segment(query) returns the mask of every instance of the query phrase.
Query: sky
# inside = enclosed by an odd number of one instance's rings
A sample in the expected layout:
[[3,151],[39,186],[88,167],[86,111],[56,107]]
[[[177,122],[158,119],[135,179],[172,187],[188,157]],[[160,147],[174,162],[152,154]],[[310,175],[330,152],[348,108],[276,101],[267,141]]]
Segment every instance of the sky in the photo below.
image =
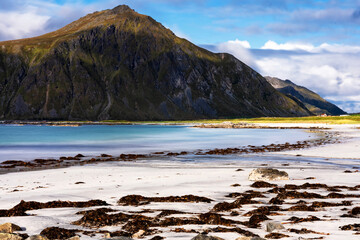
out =
[[198,45],[215,52],[228,52],[247,64],[264,76],[278,77],[282,79],[289,79],[295,83],[306,87],[316,92],[326,99],[336,104],[349,113],[360,112],[360,0],[319,0],[315,1],[305,0],[72,0],[0,0],[0,41],[16,39],[35,36],[55,30],[91,12],[114,8],[121,4],[126,4],[138,12],[151,16],[178,35]]

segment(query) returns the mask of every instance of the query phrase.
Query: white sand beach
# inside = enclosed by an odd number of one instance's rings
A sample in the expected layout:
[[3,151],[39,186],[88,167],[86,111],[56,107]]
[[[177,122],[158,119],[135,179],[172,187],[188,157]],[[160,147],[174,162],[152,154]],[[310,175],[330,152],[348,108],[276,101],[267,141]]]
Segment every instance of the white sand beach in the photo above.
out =
[[[4,174],[0,176],[0,209],[10,209],[22,200],[44,202],[59,200],[66,201],[86,201],[96,199],[105,201],[116,211],[128,214],[149,210],[140,214],[154,218],[163,210],[175,210],[184,212],[167,217],[194,217],[212,210],[218,202],[233,202],[237,198],[225,197],[230,193],[243,193],[249,190],[260,191],[265,196],[261,198],[253,198],[258,204],[244,204],[239,208],[228,211],[218,212],[223,218],[238,221],[248,221],[250,217],[243,214],[262,206],[271,206],[268,201],[278,194],[266,192],[273,188],[254,188],[250,186],[253,182],[248,180],[249,173],[255,168],[267,166],[286,171],[291,179],[280,181],[267,181],[282,187],[286,184],[301,185],[305,183],[321,183],[330,186],[341,186],[354,187],[360,184],[360,172],[356,169],[343,168],[336,165],[298,161],[281,162],[263,161],[265,162],[254,161],[251,155],[239,161],[235,160],[206,162],[157,161],[151,160],[131,162],[114,162],[55,169]],[[190,239],[198,233],[174,232],[175,228],[192,229],[200,232],[220,226],[226,228],[238,227],[263,237],[270,233],[266,231],[266,223],[271,220],[280,223],[286,228],[274,231],[287,235],[281,239],[359,239],[359,235],[355,235],[356,231],[341,231],[339,227],[350,224],[359,223],[359,216],[339,217],[360,204],[360,197],[299,199],[301,198],[285,198],[285,203],[278,206],[282,209],[267,217],[271,219],[261,222],[259,228],[252,228],[236,223],[233,227],[217,225],[186,225],[157,228],[157,232],[152,235],[144,236],[143,239],[150,239],[156,235],[169,239]],[[26,230],[24,232],[30,235],[38,234],[47,227],[56,227],[94,231],[94,229],[70,224],[83,216],[74,214],[79,211],[100,208],[99,206],[89,208],[64,208],[33,210],[27,212],[30,216],[0,217],[0,224],[10,222],[18,225]],[[314,148],[276,154],[302,155],[302,159],[307,156],[345,158],[352,158],[348,160],[334,159],[329,162],[345,162],[353,166],[359,166],[359,131],[356,126],[342,125],[329,130],[340,132],[347,138],[346,142]],[[138,206],[120,206],[116,203],[120,198],[131,194],[154,197],[181,196],[191,194],[212,199],[211,203],[152,202]],[[345,200],[351,202],[350,206],[344,205],[318,208],[314,211],[283,211],[303,199],[308,207],[314,202],[340,203]],[[208,234],[228,240],[234,240],[242,235],[235,232],[214,232]],[[302,218],[317,216],[321,221],[290,224],[289,218],[294,217]],[[312,189],[297,189],[297,191],[315,193],[325,196],[333,191],[322,188]],[[338,193],[360,195],[359,189],[334,189]],[[100,239],[104,236],[100,233],[90,236],[80,233],[81,239]],[[288,230],[304,228],[313,231],[313,233],[299,234]],[[114,226],[105,226],[100,229],[111,231],[121,230],[122,224]],[[324,163],[330,160],[323,160]]]

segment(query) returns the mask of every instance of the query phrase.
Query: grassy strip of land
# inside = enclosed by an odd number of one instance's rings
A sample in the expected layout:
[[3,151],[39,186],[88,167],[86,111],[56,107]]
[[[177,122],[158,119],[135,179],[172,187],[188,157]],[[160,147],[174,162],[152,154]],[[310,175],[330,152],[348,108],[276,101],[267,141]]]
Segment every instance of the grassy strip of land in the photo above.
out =
[[229,122],[236,124],[237,123],[292,123],[335,124],[360,124],[360,114],[353,114],[355,115],[341,116],[332,116],[322,117],[318,116],[304,117],[271,117],[249,118],[238,118],[232,119],[228,118],[218,119],[207,119],[187,120],[155,121],[139,121],[117,120],[89,121],[48,121],[44,120],[38,121],[15,121],[17,120],[2,121],[2,123],[13,124],[46,124],[59,126],[82,125],[121,125],[144,124],[173,125],[200,124],[209,124]]
[[332,116],[322,117],[318,116],[304,117],[272,117],[250,118],[226,119],[203,119],[195,120],[173,121],[125,121],[109,120],[101,121],[104,123],[108,123],[117,124],[115,123],[124,124],[128,123],[131,124],[200,124],[204,123],[204,124],[229,122],[236,123],[297,123],[312,123],[335,124],[360,124],[360,114],[355,115],[343,116]]

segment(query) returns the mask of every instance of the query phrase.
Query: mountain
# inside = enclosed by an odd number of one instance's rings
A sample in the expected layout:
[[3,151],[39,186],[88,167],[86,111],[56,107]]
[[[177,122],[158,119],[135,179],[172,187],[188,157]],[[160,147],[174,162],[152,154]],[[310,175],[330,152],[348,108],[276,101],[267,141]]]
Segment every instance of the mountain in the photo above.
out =
[[295,84],[289,80],[282,80],[278,78],[270,77],[267,76],[266,79],[272,86],[282,93],[292,98],[296,101],[297,100],[304,104],[305,107],[310,110],[313,114],[318,115],[322,114],[333,115],[338,115],[347,114],[345,112],[335,105],[327,101],[314,92],[304,87]]
[[90,14],[56,31],[37,37],[12,41],[0,42],[0,119],[97,120],[109,119],[150,120],[243,117],[274,116],[305,116],[310,114],[293,100],[278,92],[259,74],[231,55],[212,53],[176,36],[172,32],[150,17],[138,13],[126,6],[122,5],[113,9]]

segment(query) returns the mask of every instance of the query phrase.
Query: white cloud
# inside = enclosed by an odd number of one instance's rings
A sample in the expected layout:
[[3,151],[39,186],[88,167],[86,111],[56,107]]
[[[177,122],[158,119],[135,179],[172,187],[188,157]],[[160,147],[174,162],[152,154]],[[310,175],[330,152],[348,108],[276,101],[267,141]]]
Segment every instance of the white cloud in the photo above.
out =
[[[323,97],[329,100],[337,101],[340,106],[351,112],[356,112],[360,107],[360,55],[355,53],[360,52],[360,46],[333,45],[325,43],[318,46],[313,46],[310,44],[301,44],[287,43],[279,44],[275,42],[267,42],[263,47],[264,51],[269,50],[287,50],[287,54],[277,54],[277,51],[270,52],[264,56],[258,56],[255,63],[259,66],[259,70],[262,75],[267,75],[291,80],[297,84],[304,86],[318,93]],[[297,50],[302,49],[301,55]],[[352,104],[347,103],[352,100]]]
[[314,46],[310,44],[296,43],[289,43],[279,44],[273,41],[269,40],[261,48],[261,49],[274,50],[281,50],[296,51],[301,50],[308,51],[312,51],[314,48]]
[[[116,1],[110,0],[105,0],[101,2],[95,2],[91,4],[86,3],[80,0],[70,1],[66,1],[65,3],[59,4],[53,1],[39,0],[32,0],[18,1],[14,0],[10,1],[1,2],[5,7],[0,9],[0,41],[37,36],[52,31],[56,30],[73,21],[91,12],[108,8],[112,8],[116,5]],[[12,1],[16,1],[16,4],[13,4]]]
[[251,46],[249,42],[247,41],[243,41],[236,39],[235,40],[231,40],[226,43],[226,45],[234,47],[240,46],[244,48],[249,48],[247,49],[251,48]]
[[215,50],[217,52],[224,52],[229,53],[233,55],[237,58],[253,68],[257,69],[257,66],[252,54],[251,54],[250,50],[251,46],[249,42],[247,41],[242,41],[237,39],[230,41],[226,42],[216,45]]
[[339,101],[331,99],[329,99],[338,106],[340,106],[345,112],[352,113],[360,113],[360,101]]
[[41,32],[45,29],[47,21],[50,19],[50,16],[45,16],[39,15],[35,12],[20,13],[18,12],[5,12],[0,14],[0,35],[8,39],[15,39],[29,36],[35,33]]
[[210,50],[217,52],[227,52],[232,54],[240,60],[255,69],[264,76],[271,76],[283,79],[289,79],[299,85],[304,86],[316,92],[326,99],[334,102],[346,111],[351,112],[359,112],[360,108],[360,68],[358,67],[360,63],[360,46],[355,46],[324,43],[318,46],[307,43],[296,43],[292,42],[282,43],[277,43],[273,41],[266,42],[260,50],[252,50],[249,42],[236,39],[213,46]]
[[311,53],[329,52],[336,53],[356,53],[360,52],[360,46],[356,46],[337,44],[332,44],[324,43],[318,46],[314,46],[314,45],[308,43],[290,42],[284,43],[280,43],[280,44],[273,41],[269,40],[261,47],[261,49],[272,50],[276,50],[297,51],[303,51]]
[[317,48],[325,51],[326,51],[334,53],[359,53],[360,51],[360,46],[356,46],[337,44],[333,44],[323,43]]

